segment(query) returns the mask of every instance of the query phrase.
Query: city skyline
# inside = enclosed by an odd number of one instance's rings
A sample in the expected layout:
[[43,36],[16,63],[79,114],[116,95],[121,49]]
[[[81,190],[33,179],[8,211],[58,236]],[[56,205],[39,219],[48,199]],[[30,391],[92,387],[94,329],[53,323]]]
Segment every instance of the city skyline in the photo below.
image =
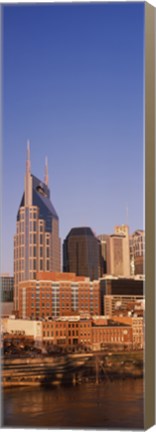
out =
[[[143,227],[143,41],[144,11],[143,4],[133,5],[124,4],[112,5],[104,4],[87,6],[83,5],[47,6],[8,6],[3,7],[4,19],[4,56],[3,60],[4,80],[4,92],[3,165],[3,197],[8,197],[3,202],[3,259],[1,271],[13,273],[13,237],[15,233],[17,211],[24,186],[23,177],[26,153],[26,140],[30,137],[31,148],[32,172],[39,178],[44,178],[44,166],[42,162],[47,154],[49,165],[49,185],[52,199],[55,203],[60,221],[60,235],[62,243],[71,228],[79,226],[90,226],[97,235],[113,232],[114,226],[128,222],[132,232]],[[43,35],[40,31],[42,20],[47,22]],[[129,41],[130,28],[134,29]],[[129,213],[127,222],[127,208]]]

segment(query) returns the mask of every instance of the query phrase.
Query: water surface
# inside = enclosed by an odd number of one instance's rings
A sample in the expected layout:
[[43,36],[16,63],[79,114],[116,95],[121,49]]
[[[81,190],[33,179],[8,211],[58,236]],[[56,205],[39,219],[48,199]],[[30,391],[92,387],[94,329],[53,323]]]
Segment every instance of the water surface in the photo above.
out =
[[66,387],[58,387],[54,389],[47,389],[39,387],[14,388],[14,389],[5,390],[3,394],[3,426],[8,427],[40,427],[44,428],[48,427],[85,428],[104,428],[143,429],[143,379],[131,380],[130,378],[123,381],[117,380],[112,382],[108,381],[99,384],[89,383]]

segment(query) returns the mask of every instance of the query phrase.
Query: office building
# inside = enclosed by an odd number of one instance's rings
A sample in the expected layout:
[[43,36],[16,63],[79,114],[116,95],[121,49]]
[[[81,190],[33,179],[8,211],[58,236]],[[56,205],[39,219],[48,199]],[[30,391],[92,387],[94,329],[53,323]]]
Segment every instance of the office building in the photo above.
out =
[[144,287],[144,280],[140,278],[134,277],[125,278],[123,277],[112,277],[106,276],[102,278],[101,277],[100,282],[101,309],[101,313],[105,313],[105,302],[106,296],[141,296],[143,299]]
[[109,235],[101,234],[103,235],[99,235],[98,238],[100,240],[101,246],[102,264],[101,269],[102,276],[104,274],[110,274],[110,266],[109,249]]
[[32,280],[36,278],[36,271],[60,271],[60,250],[59,227],[59,218],[50,199],[50,191],[48,185],[48,166],[46,160],[44,181],[39,180],[38,178],[31,174],[30,157],[30,148],[28,142],[24,193],[21,200],[17,215],[16,232],[14,239],[14,282],[15,286],[14,299],[14,307],[17,312],[18,308],[18,292],[19,282],[23,280]]
[[101,274],[101,262],[102,258],[101,251],[101,246],[100,242],[96,237],[93,232],[89,227],[79,227],[75,228],[72,228],[64,241],[63,248],[63,272],[74,272],[77,276],[81,275],[89,277],[92,280],[98,279]]
[[136,230],[130,237],[130,256],[131,270],[131,274],[136,274],[134,275],[140,274],[144,274],[144,267],[145,247],[145,232],[142,230]]
[[101,243],[103,263],[103,270],[104,268],[103,274],[107,274],[115,276],[124,276],[126,277],[130,276],[130,261],[129,238],[129,230],[127,225],[123,225],[119,226],[115,226],[114,234],[108,235],[99,235],[98,238]]

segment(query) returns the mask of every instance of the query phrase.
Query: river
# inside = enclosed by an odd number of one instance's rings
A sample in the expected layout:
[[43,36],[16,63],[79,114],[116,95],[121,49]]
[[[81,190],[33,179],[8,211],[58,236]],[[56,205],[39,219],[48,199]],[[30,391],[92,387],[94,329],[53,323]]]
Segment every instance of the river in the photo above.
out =
[[112,429],[116,428],[131,429],[143,429],[143,379],[127,379],[125,380],[105,381],[98,384],[90,383],[80,384],[75,386],[57,387],[54,389],[49,389],[38,387],[15,388],[4,390],[2,402],[3,422],[3,426],[8,427],[39,427],[45,428],[49,427],[60,428],[62,427],[71,428],[75,427],[80,428],[108,428]]

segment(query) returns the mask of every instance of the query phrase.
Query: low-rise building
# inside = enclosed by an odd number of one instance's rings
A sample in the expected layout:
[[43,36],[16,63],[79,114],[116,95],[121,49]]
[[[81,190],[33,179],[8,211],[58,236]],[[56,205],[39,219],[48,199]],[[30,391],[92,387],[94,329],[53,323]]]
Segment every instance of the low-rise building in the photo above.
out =
[[3,334],[7,333],[11,335],[22,336],[30,336],[35,340],[41,340],[42,338],[42,323],[41,321],[21,319],[16,319],[13,315],[12,317],[6,318],[1,318],[1,328],[2,334]]
[[144,349],[144,344],[145,340],[144,335],[144,318],[142,317],[114,317],[116,316],[112,317],[112,320],[119,322],[123,324],[130,325],[132,329],[132,337],[133,349]]
[[1,319],[1,325],[2,333],[7,333],[11,335],[22,336],[31,336],[36,341],[42,342],[46,345],[57,346],[64,348],[70,347],[74,348],[79,347],[89,348],[91,350],[101,350],[105,348],[117,349],[143,349],[144,345],[144,341],[143,322],[142,318],[114,317],[111,320],[109,317],[95,316],[85,319],[78,316],[62,317],[54,319],[46,319],[42,321],[32,320],[24,320],[12,318]]
[[67,317],[65,318],[60,318],[56,320],[50,321],[52,320],[45,321],[42,323],[43,333],[43,341],[63,346],[64,347],[74,345],[82,344],[91,347],[92,341],[92,324],[90,319],[85,320],[78,317]]

